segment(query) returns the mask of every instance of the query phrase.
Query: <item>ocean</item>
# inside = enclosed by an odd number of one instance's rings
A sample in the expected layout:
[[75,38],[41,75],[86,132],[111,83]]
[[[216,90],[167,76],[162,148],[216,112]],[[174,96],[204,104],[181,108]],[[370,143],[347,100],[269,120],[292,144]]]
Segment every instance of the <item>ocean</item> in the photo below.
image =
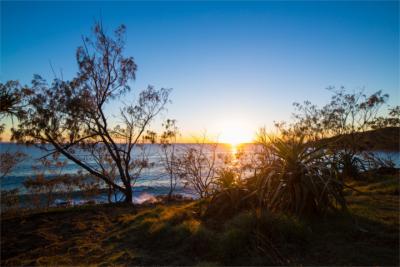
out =
[[[79,170],[85,172],[80,166],[62,156],[58,160],[67,163],[60,168],[53,166],[44,168],[40,163],[39,159],[49,153],[34,146],[28,146],[20,144],[10,143],[0,143],[0,152],[7,152],[11,153],[20,152],[27,156],[14,169],[0,180],[0,186],[1,190],[9,190],[18,188],[21,195],[27,193],[26,189],[23,185],[24,181],[30,178],[34,178],[39,173],[43,173],[46,179],[51,179],[55,174],[77,174]],[[169,179],[164,170],[161,161],[162,153],[161,146],[157,144],[145,144],[144,148],[148,157],[151,167],[144,169],[134,185],[134,194],[137,203],[151,196],[167,194],[169,189]],[[194,192],[181,184],[177,186],[175,193],[190,197],[196,197]],[[217,155],[229,155],[236,152],[226,145],[219,145],[216,151]],[[94,163],[84,151],[77,153],[80,158],[84,158],[90,164]],[[177,149],[178,153],[188,146],[194,146],[187,144],[177,144]],[[136,149],[132,155],[139,153]],[[105,200],[105,196],[101,196],[101,200]]]
[[[29,146],[11,143],[0,143],[0,153],[8,152],[12,153],[17,152],[23,152],[26,156],[23,161],[18,164],[13,170],[0,180],[0,186],[1,190],[9,190],[18,188],[21,194],[27,193],[23,183],[26,179],[34,177],[39,171],[44,173],[45,178],[49,179],[56,174],[74,174],[83,169],[63,156],[59,157],[61,161],[66,161],[66,165],[58,169],[54,167],[44,170],[39,164],[38,159],[46,155],[46,152],[34,146]],[[164,171],[161,162],[161,146],[157,144],[145,144],[145,149],[149,159],[153,166],[143,170],[134,187],[134,196],[139,199],[141,195],[159,195],[168,193],[168,177]],[[396,167],[400,167],[400,152],[392,152],[376,151],[375,154],[384,159],[391,159],[396,165]],[[237,152],[236,148],[228,145],[218,145],[216,152],[218,156],[234,156]],[[177,188],[176,193],[193,197],[195,197],[194,192],[180,184]],[[246,153],[253,153],[256,149],[254,145],[248,144],[240,148]],[[189,144],[181,144],[177,146],[178,152],[188,146],[194,146]],[[85,157],[83,150],[80,156]]]

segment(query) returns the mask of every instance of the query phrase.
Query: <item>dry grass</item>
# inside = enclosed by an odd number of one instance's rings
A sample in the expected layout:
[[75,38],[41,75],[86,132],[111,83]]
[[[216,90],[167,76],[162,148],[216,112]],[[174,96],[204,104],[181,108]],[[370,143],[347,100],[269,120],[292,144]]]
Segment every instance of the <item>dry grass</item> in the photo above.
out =
[[243,212],[226,221],[210,221],[201,216],[201,202],[189,202],[143,207],[137,210],[124,206],[91,206],[76,208],[52,210],[48,212],[7,217],[3,216],[1,228],[1,266],[30,265],[206,265],[274,265],[278,264],[293,265],[397,265],[399,261],[399,206],[398,197],[395,193],[398,188],[399,177],[387,177],[382,180],[352,183],[360,192],[346,192],[350,214],[333,214],[311,221],[302,221],[293,217],[266,213],[257,219],[252,212]]

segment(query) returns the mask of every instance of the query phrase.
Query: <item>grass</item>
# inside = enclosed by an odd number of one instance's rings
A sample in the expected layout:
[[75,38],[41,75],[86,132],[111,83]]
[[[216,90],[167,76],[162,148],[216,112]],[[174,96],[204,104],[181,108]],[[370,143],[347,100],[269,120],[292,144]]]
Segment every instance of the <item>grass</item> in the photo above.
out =
[[149,207],[140,207],[136,210],[126,206],[105,205],[60,209],[52,209],[47,212],[2,216],[1,233],[1,265],[98,265],[102,266],[115,265],[185,265],[208,266],[231,265],[399,265],[399,201],[398,194],[399,180],[398,176],[388,176],[383,178],[362,182],[358,181],[350,183],[358,192],[347,191],[346,195],[349,205],[349,213],[331,214],[309,221],[299,220],[294,217],[264,212],[243,211],[229,220],[210,220],[203,217],[204,202],[180,202],[169,204],[161,204]]

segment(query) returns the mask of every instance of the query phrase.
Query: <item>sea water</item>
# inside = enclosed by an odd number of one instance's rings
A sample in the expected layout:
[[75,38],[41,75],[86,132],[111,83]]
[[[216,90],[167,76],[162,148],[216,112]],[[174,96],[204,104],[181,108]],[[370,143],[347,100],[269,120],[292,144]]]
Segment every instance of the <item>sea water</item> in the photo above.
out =
[[[49,153],[36,147],[12,143],[0,143],[0,153],[8,152],[10,153],[23,152],[26,156],[14,169],[0,180],[0,186],[1,190],[9,190],[18,188],[20,193],[25,194],[26,190],[22,183],[29,178],[34,178],[38,171],[43,173],[46,179],[51,179],[56,174],[76,174],[80,171],[86,172],[80,166],[62,156],[57,160],[65,161],[65,165],[61,168],[54,167],[50,168],[43,168],[40,164],[39,159]],[[162,162],[162,153],[161,146],[157,144],[145,144],[141,149],[137,149],[132,152],[132,157],[138,156],[144,150],[152,167],[144,169],[134,185],[134,197],[137,203],[148,199],[155,195],[163,195],[168,193],[169,189],[169,176],[165,173]],[[396,167],[400,167],[400,152],[373,151],[373,153],[379,157],[385,159],[390,159],[395,163]],[[233,159],[238,150],[234,147],[225,145],[219,145],[216,150],[218,157],[231,155]],[[182,184],[179,184],[175,193],[195,197],[195,193],[191,189],[186,187]],[[241,146],[241,150],[248,154],[254,153],[258,148],[254,145],[249,144]],[[78,151],[77,155],[89,164],[94,164],[89,155],[83,151]],[[177,153],[185,150],[193,144],[180,144],[176,145]],[[51,145],[47,148],[51,149]],[[207,144],[202,146],[208,146]]]

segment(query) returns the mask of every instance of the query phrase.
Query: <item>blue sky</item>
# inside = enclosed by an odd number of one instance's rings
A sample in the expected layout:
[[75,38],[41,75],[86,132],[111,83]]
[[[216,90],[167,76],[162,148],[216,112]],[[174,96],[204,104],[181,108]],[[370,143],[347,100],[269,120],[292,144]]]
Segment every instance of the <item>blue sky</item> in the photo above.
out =
[[[391,96],[389,104],[399,105],[399,2],[210,2],[47,2],[1,2],[1,58],[0,81],[15,79],[28,84],[35,72],[49,79],[53,77],[49,61],[58,73],[61,69],[65,80],[76,74],[75,49],[81,42],[81,34],[88,35],[95,20],[101,17],[105,26],[110,32],[121,23],[127,26],[126,55],[132,55],[138,65],[137,79],[133,85],[133,91],[143,89],[149,84],[159,87],[173,88],[172,102],[165,117],[176,118],[184,136],[195,135],[204,130],[212,134],[221,134],[225,131],[241,131],[247,135],[262,126],[271,127],[273,120],[289,120],[292,110],[292,102],[308,100],[322,105],[328,101],[330,94],[325,88],[329,86],[346,86],[350,91],[365,87],[367,93],[383,90]],[[110,113],[118,110],[118,103],[109,107]],[[133,98],[133,93],[127,99]]]

